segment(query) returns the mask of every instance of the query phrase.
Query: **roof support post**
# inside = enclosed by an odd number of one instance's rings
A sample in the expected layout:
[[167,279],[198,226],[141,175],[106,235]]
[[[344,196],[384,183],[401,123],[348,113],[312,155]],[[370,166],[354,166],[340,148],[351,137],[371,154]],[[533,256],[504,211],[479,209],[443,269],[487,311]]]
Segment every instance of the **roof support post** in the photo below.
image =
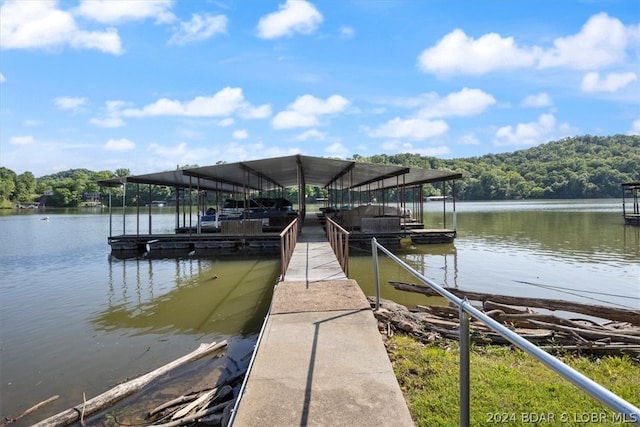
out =
[[138,182],[136,185],[136,235],[139,236],[140,234],[140,185]]
[[152,233],[152,215],[151,208],[152,194],[152,190],[153,186],[150,184],[148,184],[148,234],[151,235]]

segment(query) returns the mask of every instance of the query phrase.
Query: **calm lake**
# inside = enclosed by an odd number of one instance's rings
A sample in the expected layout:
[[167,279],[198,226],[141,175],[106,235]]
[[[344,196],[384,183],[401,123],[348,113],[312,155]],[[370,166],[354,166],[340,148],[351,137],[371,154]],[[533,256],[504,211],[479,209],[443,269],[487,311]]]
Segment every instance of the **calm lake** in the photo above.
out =
[[[107,241],[110,220],[106,210],[94,210],[0,213],[0,418],[11,417],[56,394],[59,398],[19,424],[27,425],[70,407],[103,392],[125,379],[147,372],[196,349],[201,342],[229,340],[228,356],[242,364],[248,360],[270,301],[272,290],[279,274],[279,256],[184,257],[168,259],[120,259],[111,255]],[[511,295],[561,299],[604,305],[640,309],[640,227],[624,226],[620,199],[604,200],[484,202],[456,203],[458,236],[453,244],[421,245],[406,244],[392,250],[417,270],[436,282],[466,290]],[[385,283],[390,280],[417,282],[400,267],[380,255],[382,297],[410,306],[441,301],[434,298],[396,291]],[[350,277],[357,280],[367,295],[373,295],[371,250],[351,248]],[[153,210],[154,230],[172,230],[175,220],[171,208]],[[213,365],[207,361],[180,371],[182,383],[205,376]],[[426,203],[426,222],[430,228],[442,226],[442,203]],[[114,235],[122,231],[122,211],[113,219]],[[127,215],[127,232],[135,232],[135,215]],[[448,214],[447,225],[451,227],[452,219]]]

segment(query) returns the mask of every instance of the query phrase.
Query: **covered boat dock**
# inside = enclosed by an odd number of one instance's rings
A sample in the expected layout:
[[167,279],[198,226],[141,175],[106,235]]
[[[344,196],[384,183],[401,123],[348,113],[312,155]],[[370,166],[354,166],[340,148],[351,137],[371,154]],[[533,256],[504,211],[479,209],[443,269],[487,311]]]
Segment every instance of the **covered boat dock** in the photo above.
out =
[[635,182],[622,183],[623,197],[623,215],[625,222],[625,224],[630,225],[640,226],[640,204],[639,200],[640,196],[640,180]]
[[[168,254],[172,252],[204,253],[214,251],[229,253],[244,250],[280,250],[283,238],[281,234],[295,218],[303,228],[307,214],[318,215],[322,221],[329,217],[348,232],[352,243],[369,241],[373,236],[391,244],[410,237],[415,243],[451,242],[456,236],[455,183],[462,175],[457,172],[416,168],[298,155],[222,164],[115,178],[98,182],[109,189],[109,244],[114,253],[124,255],[131,253]],[[175,226],[172,232],[154,230],[152,204],[142,202],[145,197],[151,200],[153,186],[164,186],[174,189]],[[424,224],[424,183],[438,186],[442,197],[444,227],[429,227]],[[135,230],[126,230],[127,215],[132,215],[130,206],[126,206],[122,194],[122,234],[114,234],[113,194],[115,188],[121,194],[132,191],[136,193]],[[320,187],[325,195],[319,212],[307,213],[307,187]],[[261,201],[283,200],[289,188],[297,189],[298,199],[296,211],[292,206],[268,206]],[[232,219],[226,212],[225,201],[234,200],[238,207]],[[452,207],[451,224],[447,226],[447,206]]]

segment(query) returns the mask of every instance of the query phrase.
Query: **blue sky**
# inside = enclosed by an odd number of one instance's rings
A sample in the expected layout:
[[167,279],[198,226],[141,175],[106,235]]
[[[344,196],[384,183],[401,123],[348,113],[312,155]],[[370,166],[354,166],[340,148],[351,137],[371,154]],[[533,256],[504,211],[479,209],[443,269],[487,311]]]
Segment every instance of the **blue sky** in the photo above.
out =
[[355,155],[413,153],[450,159],[519,150],[569,136],[586,135],[640,134],[640,0],[581,1],[333,0],[190,1],[114,0],[63,1],[0,1],[0,164],[19,173],[30,171],[39,176],[76,167],[98,171],[126,168],[137,174],[173,169],[178,165],[205,165],[295,154],[348,158]]

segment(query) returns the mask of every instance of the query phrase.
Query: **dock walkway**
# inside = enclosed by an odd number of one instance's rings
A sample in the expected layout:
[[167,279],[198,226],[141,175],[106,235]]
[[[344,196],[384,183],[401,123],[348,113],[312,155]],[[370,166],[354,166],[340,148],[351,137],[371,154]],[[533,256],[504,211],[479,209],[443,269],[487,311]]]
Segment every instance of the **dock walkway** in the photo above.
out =
[[237,426],[346,426],[373,425],[414,426],[413,422],[390,363],[369,303],[357,283],[345,276],[319,224],[308,224],[314,219],[308,215],[283,282],[275,288],[270,313],[233,424]]

